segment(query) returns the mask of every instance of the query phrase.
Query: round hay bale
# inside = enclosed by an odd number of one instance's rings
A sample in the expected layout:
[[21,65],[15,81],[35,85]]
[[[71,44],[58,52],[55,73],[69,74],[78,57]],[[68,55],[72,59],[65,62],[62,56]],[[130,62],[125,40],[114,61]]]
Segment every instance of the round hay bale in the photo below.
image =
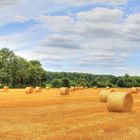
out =
[[95,89],[97,89],[96,85],[94,88]]
[[85,85],[85,89],[88,89],[87,85],[86,87]]
[[107,108],[109,112],[131,112],[133,107],[133,98],[131,94],[132,93],[126,92],[116,92],[113,94],[109,94],[107,101]]
[[71,87],[70,89],[71,91],[75,91],[75,87]]
[[42,92],[42,88],[40,87],[35,87],[35,90],[33,90],[37,93],[41,93]]
[[111,87],[106,87],[107,90],[111,89],[109,88]]
[[138,91],[140,91],[140,87],[136,87],[138,88]]
[[78,85],[77,90],[80,90],[80,87]]
[[107,102],[108,95],[113,92],[115,92],[115,90],[102,90],[100,93],[100,102]]
[[81,86],[81,87],[78,88],[81,90],[83,90],[85,88]]
[[132,87],[131,90],[132,95],[133,94],[137,94],[139,90],[138,89],[137,87]]
[[25,90],[26,95],[27,94],[31,94],[34,93],[34,88],[32,87],[26,87]]
[[52,89],[50,87],[46,87],[46,90]]
[[3,91],[8,92],[9,88],[8,86],[4,86],[3,89]]
[[62,87],[60,90],[60,95],[69,95],[70,93],[70,89],[65,87]]

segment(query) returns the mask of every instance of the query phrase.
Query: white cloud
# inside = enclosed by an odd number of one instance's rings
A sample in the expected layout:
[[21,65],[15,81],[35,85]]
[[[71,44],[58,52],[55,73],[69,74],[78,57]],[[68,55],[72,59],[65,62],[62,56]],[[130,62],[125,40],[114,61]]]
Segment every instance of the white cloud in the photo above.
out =
[[133,14],[128,16],[126,21],[124,25],[124,28],[123,29],[126,34],[126,36],[128,40],[137,41],[139,42],[140,40],[139,38],[140,34],[140,14],[139,13],[137,14]]
[[52,34],[54,35],[50,35],[45,38],[42,42],[42,45],[45,46],[50,47],[55,49],[56,48],[71,49],[78,49],[79,48],[79,44],[74,39],[67,36],[60,35],[56,34]]
[[30,46],[31,40],[29,40],[29,36],[26,35],[30,32],[26,31],[28,32],[14,33],[1,36],[0,37],[0,48],[5,48],[5,47],[10,49],[11,50],[15,52],[20,51],[22,51],[26,49],[26,48],[31,49],[28,47],[32,47]]
[[[0,36],[0,47],[8,47],[16,52],[16,54],[20,55],[28,59],[39,59],[46,66],[47,70],[60,71],[74,71],[98,73],[106,73],[111,72],[116,74],[121,73],[136,71],[136,69],[131,67],[127,62],[135,53],[139,52],[140,38],[139,40],[140,32],[140,14],[133,14],[126,16],[123,10],[116,8],[112,9],[106,8],[95,8],[90,10],[78,12],[71,15],[59,15],[55,16],[47,15],[48,11],[52,11],[53,8],[57,11],[55,6],[50,8],[51,9],[47,8],[45,3],[51,3],[51,1],[47,1],[41,0],[34,2],[33,0],[27,1],[28,0],[14,1],[10,0],[2,6],[4,6],[0,15],[0,25],[4,25],[8,23],[15,22],[25,22],[32,18],[37,21],[38,25],[33,26],[32,30],[28,31],[24,33],[17,33],[9,35],[4,35]],[[95,3],[102,3],[118,5],[127,3],[127,0],[77,0],[79,1],[70,0],[66,1],[62,0],[55,0],[63,5],[63,3],[69,4],[74,6],[79,5]],[[33,7],[32,5],[33,1],[34,3]]]
[[89,22],[93,22],[91,23],[96,22],[112,22],[110,23],[115,22],[120,22],[118,21],[122,20],[122,18],[124,14],[122,10],[116,9],[99,8],[94,8],[96,9],[93,9],[89,11],[84,12],[80,12],[77,14],[78,20],[86,21]]
[[[84,71],[92,72],[97,70],[97,68],[101,70],[102,69],[106,69],[117,72],[119,71],[122,72],[122,68],[124,67],[129,70],[127,62],[131,56],[132,55],[140,50],[137,42],[134,42],[130,39],[134,39],[127,33],[131,30],[133,35],[138,28],[139,30],[139,26],[137,18],[134,19],[135,15],[131,15],[124,19],[124,13],[122,10],[116,9],[100,8],[96,8],[89,11],[81,12],[75,14],[74,18],[67,16],[40,16],[35,19],[40,21],[40,27],[49,31],[50,33],[46,38],[45,36],[40,45],[41,46],[36,48],[40,53],[46,61],[53,63],[53,67],[59,63],[63,66],[65,70],[70,71],[78,70],[83,72]],[[128,25],[134,26],[136,29],[132,30]],[[74,50],[75,45],[81,49]],[[59,61],[54,60],[56,54]],[[68,46],[69,50],[66,49]],[[134,24],[138,25],[137,27]],[[135,36],[139,37],[138,35]],[[46,53],[46,58],[45,56]]]
[[129,1],[127,0],[77,0],[79,1],[71,0],[66,0],[68,1],[64,0],[55,0],[56,3],[65,4],[71,5],[75,6],[86,5],[94,3],[105,4],[109,4],[118,5],[125,4]]
[[17,22],[23,23],[29,20],[30,19],[24,16],[15,16],[14,21]]
[[76,22],[70,17],[68,16],[40,16],[36,18],[36,20],[40,21],[42,25],[41,26],[48,29],[48,30],[52,29],[51,30],[55,31],[55,32],[63,30],[61,29],[66,30],[71,30],[71,26]]
[[0,7],[3,8],[15,5],[19,3],[20,2],[22,1],[20,0],[0,0]]

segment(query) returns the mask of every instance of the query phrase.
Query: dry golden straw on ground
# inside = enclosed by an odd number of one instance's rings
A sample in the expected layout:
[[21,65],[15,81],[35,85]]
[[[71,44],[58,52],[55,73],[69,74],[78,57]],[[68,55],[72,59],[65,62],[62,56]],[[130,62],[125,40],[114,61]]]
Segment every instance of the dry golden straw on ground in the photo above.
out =
[[60,95],[69,95],[70,93],[70,89],[65,87],[62,87],[60,90]]
[[108,111],[113,112],[131,112],[133,107],[133,98],[131,94],[132,93],[124,92],[116,92],[109,94],[107,101],[107,107]]
[[31,94],[34,93],[34,88],[32,87],[26,87],[25,90],[26,95],[27,94]]
[[[99,92],[104,89],[100,88],[96,90],[92,88],[88,88],[85,92],[80,90],[76,91],[76,94],[66,95],[60,95],[60,89],[55,88],[51,88],[49,91],[45,90],[42,92],[48,94],[25,94],[25,89],[10,89],[8,94],[2,94],[0,89],[0,107],[1,115],[0,113],[1,127],[0,140],[139,140],[140,136],[140,94],[133,95],[134,101],[134,113],[113,113],[107,111],[107,104],[101,104],[99,101]],[[115,88],[116,91],[121,92],[128,92],[131,88]],[[82,94],[86,92],[88,94]]]
[[113,92],[115,92],[115,90],[102,90],[100,93],[100,102],[107,102],[108,95]]
[[42,88],[40,87],[35,87],[35,90],[33,90],[37,93],[41,93],[42,92]]
[[137,87],[132,87],[131,90],[132,95],[133,94],[137,94],[139,91]]

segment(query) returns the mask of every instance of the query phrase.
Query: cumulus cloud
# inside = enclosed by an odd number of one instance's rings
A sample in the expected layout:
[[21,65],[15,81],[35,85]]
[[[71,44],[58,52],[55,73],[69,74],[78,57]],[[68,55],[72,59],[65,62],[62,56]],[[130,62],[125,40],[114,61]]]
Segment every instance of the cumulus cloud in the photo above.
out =
[[45,27],[49,30],[53,31],[54,32],[61,32],[69,34],[83,34],[84,38],[87,36],[87,37],[91,36],[98,37],[96,36],[103,37],[112,37],[119,34],[121,34],[117,31],[120,30],[120,26],[123,18],[123,14],[124,14],[121,10],[115,9],[99,8],[97,8],[90,11],[82,12],[76,14],[76,20],[71,17],[67,16],[42,16],[38,17],[38,20],[43,24],[40,26]]
[[55,34],[51,35],[47,37],[42,41],[42,45],[49,47],[57,48],[70,49],[78,49],[79,48],[79,44],[73,39],[69,37],[61,35],[60,35]]
[[124,28],[123,29],[126,34],[126,36],[128,40],[137,41],[139,42],[140,40],[139,38],[140,34],[140,14],[138,13],[136,14],[129,15],[127,19],[126,20],[125,25],[124,23]]
[[[47,8],[36,8],[45,5],[43,0],[37,1],[33,9],[27,10],[18,10],[23,9],[29,5],[35,1],[31,0],[30,1],[25,0],[21,0],[23,5],[20,5],[16,11],[10,13],[9,10],[5,14],[0,16],[0,23],[19,22],[25,23],[32,17],[36,23],[31,30],[23,34],[19,34],[4,35],[0,37],[0,47],[5,47],[10,46],[16,53],[28,59],[39,59],[44,65],[48,70],[59,71],[74,71],[98,73],[122,73],[136,71],[130,67],[127,61],[140,50],[139,46],[140,38],[139,40],[140,32],[140,14],[131,14],[127,16],[122,9],[117,8],[118,5],[127,3],[127,0],[77,0],[79,1],[70,0],[66,1],[62,0],[56,0],[54,1],[60,5],[67,4],[73,6],[99,3],[100,4],[111,4],[115,5],[114,8],[102,8],[97,7],[90,10],[78,11],[72,15],[64,14],[51,15],[45,13]],[[4,5],[14,6],[20,1],[18,0],[12,1],[8,1]],[[0,0],[0,6],[2,3]]]
[[76,6],[75,5],[79,6],[82,5],[86,5],[96,3],[103,4],[107,4],[118,5],[125,4],[129,1],[127,0],[77,0],[79,1],[71,0],[67,0],[69,1],[63,0],[55,0],[56,3],[65,4],[72,5]]
[[16,3],[20,0],[3,0],[5,1],[1,0],[0,0],[0,4],[3,5],[7,5]]
[[14,21],[17,22],[23,23],[29,20],[30,19],[24,16],[22,16],[18,15],[20,16],[15,16]]
[[14,5],[20,2],[22,0],[0,0],[0,7],[5,7]]
[[[73,71],[77,69],[85,71],[86,70],[82,67],[86,67],[91,72],[96,68],[100,69],[101,68],[105,69],[106,68],[110,69],[110,68],[121,72],[123,67],[128,67],[126,62],[133,54],[139,50],[138,42],[133,42],[134,37],[139,37],[139,35],[135,33],[139,28],[139,20],[137,19],[138,15],[133,14],[128,16],[129,17],[124,17],[124,13],[122,10],[116,9],[100,8],[96,8],[89,11],[81,12],[75,14],[74,18],[69,16],[40,16],[36,18],[40,23],[40,28],[47,29],[51,34],[44,38],[40,44],[39,51],[49,56],[47,60],[53,63],[54,65],[60,62],[63,66],[67,66],[69,71]],[[55,61],[54,59],[56,54],[59,59],[60,57],[59,62]],[[75,50],[72,48],[77,48],[78,46],[79,50]],[[129,32],[134,35],[136,36],[130,36]],[[70,48],[68,50],[62,48]],[[36,51],[38,50],[36,47]]]
[[9,34],[1,36],[0,37],[0,48],[6,48],[4,47],[11,49],[9,50],[13,50],[15,52],[20,50],[24,50],[30,43],[30,40],[29,42],[27,35],[26,37],[26,32],[21,32],[23,33],[17,33]]
[[112,22],[110,23],[114,22],[118,22],[121,21],[124,14],[122,10],[116,9],[99,8],[98,8],[96,8],[89,11],[83,12],[79,12],[77,15],[78,20],[86,21],[89,22],[93,22],[91,23],[96,22]]

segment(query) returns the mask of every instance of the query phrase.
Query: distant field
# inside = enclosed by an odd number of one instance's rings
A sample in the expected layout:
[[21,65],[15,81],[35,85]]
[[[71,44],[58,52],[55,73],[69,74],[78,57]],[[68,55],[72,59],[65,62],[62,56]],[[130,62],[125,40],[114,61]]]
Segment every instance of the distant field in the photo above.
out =
[[[67,96],[63,96],[59,95],[59,89],[43,90],[43,93],[29,94],[25,94],[23,89],[10,89],[9,92],[0,92],[0,140],[139,140],[140,138],[140,94],[133,95],[134,99],[134,108],[132,113],[109,113],[106,107],[106,103],[99,103],[99,93],[101,89],[90,89],[80,90],[73,92]],[[130,89],[116,89],[119,91],[127,91]]]

